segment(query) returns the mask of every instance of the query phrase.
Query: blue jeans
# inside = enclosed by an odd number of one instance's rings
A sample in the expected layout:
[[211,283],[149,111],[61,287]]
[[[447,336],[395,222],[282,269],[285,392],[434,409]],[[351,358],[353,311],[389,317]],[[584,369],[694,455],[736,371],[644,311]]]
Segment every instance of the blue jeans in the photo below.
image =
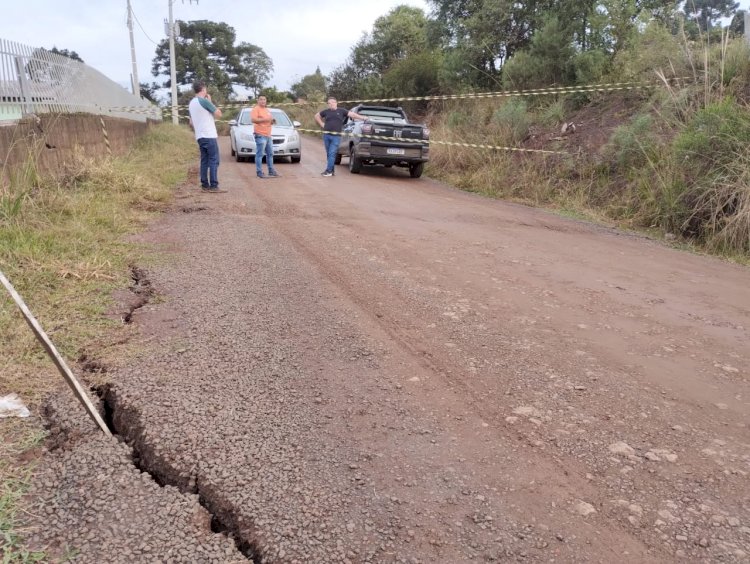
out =
[[202,188],[218,188],[218,168],[220,161],[218,143],[216,138],[201,138],[197,140],[200,151],[200,180]]
[[333,135],[326,132],[323,136],[324,145],[327,157],[327,161],[326,172],[333,172],[335,160],[341,140],[341,135]]
[[255,157],[256,171],[258,175],[262,174],[262,157],[265,155],[269,173],[276,173],[273,164],[273,145],[271,137],[254,134],[254,138],[256,145],[256,155]]

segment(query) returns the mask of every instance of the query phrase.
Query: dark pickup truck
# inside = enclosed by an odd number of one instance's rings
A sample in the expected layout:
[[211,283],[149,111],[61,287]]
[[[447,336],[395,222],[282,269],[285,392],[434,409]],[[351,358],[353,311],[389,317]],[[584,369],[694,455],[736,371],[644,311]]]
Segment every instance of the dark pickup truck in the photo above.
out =
[[367,121],[349,120],[345,125],[335,164],[340,164],[343,156],[349,156],[349,169],[351,173],[359,173],[364,165],[382,165],[386,167],[396,166],[408,168],[411,178],[418,178],[422,175],[424,164],[429,158],[429,130],[426,126],[408,123],[407,116],[401,108],[381,106],[360,105],[350,109],[356,113],[367,117]]

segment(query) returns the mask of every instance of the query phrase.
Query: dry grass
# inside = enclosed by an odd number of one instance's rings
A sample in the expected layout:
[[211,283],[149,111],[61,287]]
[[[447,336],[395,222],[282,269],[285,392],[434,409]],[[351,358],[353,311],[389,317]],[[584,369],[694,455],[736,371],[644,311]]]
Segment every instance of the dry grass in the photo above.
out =
[[[195,145],[188,129],[162,124],[143,136],[129,154],[121,158],[90,159],[82,154],[77,154],[57,178],[42,178],[36,173],[31,154],[28,165],[0,193],[0,266],[68,363],[75,371],[75,363],[81,355],[95,351],[96,358],[115,363],[124,352],[118,344],[127,340],[129,329],[118,320],[104,315],[113,308],[112,291],[129,285],[129,266],[144,261],[144,250],[125,242],[126,236],[140,229],[170,202],[175,185],[185,180],[188,167],[195,160]],[[27,327],[15,305],[3,290],[0,300],[0,362],[4,368],[0,375],[0,395],[17,392],[34,413],[45,395],[62,385],[62,379]],[[35,561],[22,549],[14,523],[18,498],[24,487],[28,465],[17,461],[18,455],[40,439],[41,422],[37,417],[24,421],[0,420],[0,497],[1,552],[5,562]]]

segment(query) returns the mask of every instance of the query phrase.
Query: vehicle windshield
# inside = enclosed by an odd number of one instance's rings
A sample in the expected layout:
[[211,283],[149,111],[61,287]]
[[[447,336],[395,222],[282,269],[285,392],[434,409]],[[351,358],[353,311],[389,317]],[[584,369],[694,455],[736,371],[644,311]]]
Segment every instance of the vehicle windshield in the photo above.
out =
[[292,123],[286,113],[280,110],[271,110],[272,115],[275,120],[275,125],[280,126],[287,127],[291,127]]
[[238,124],[241,125],[252,125],[250,110],[246,110],[241,113],[240,119],[238,120]]
[[371,118],[375,121],[391,123],[406,123],[406,121],[403,117],[400,112],[394,111],[370,109],[362,109],[357,112],[358,114]]

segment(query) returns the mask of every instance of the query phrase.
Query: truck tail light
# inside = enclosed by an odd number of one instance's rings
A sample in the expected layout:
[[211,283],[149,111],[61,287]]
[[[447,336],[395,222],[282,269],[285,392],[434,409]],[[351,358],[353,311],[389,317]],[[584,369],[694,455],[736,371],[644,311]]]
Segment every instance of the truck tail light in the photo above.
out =
[[424,127],[422,131],[422,139],[427,140],[429,140],[430,131],[429,128],[425,127]]
[[367,134],[372,134],[373,130],[373,125],[369,123],[366,123],[362,125],[362,133]]

